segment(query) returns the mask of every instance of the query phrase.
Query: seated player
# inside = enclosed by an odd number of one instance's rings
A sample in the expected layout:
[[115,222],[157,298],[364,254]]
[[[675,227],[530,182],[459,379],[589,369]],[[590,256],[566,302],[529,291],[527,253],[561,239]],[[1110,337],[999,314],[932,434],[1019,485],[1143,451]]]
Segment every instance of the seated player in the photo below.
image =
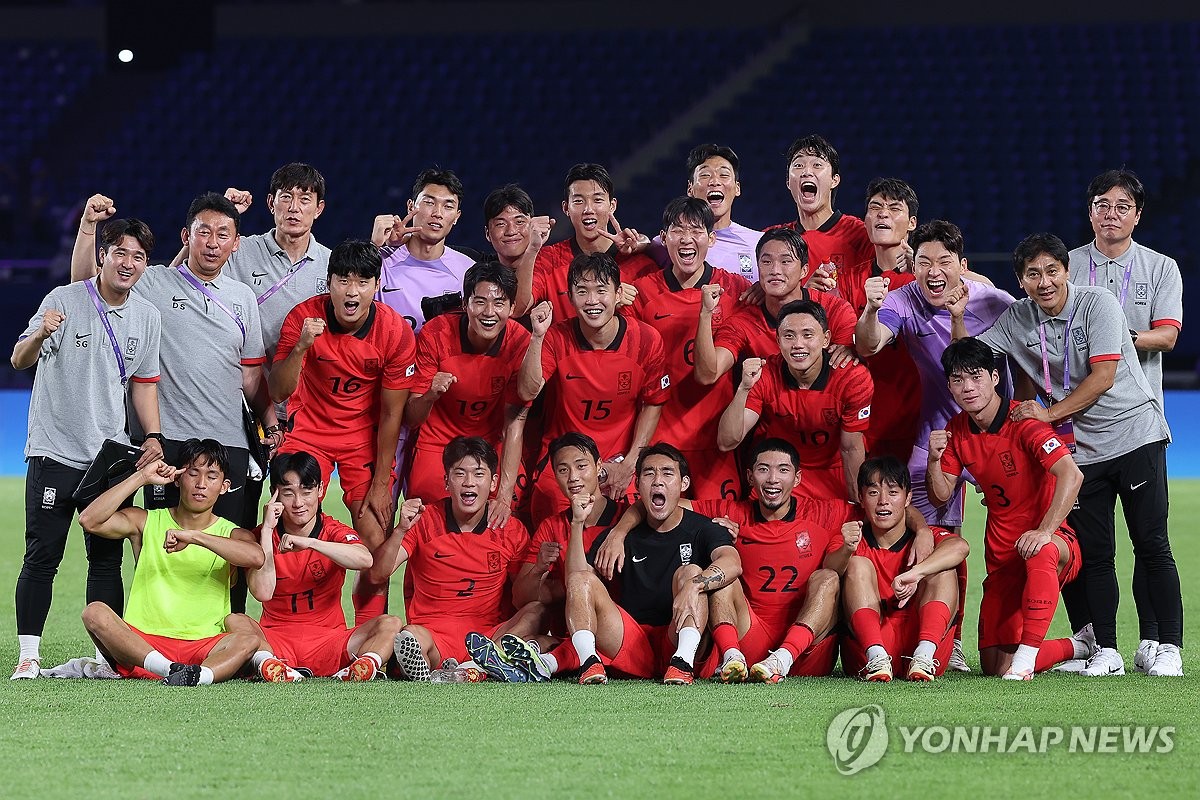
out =
[[931,681],[944,673],[954,645],[952,621],[960,602],[957,569],[970,552],[966,541],[944,529],[934,528],[935,545],[931,554],[912,565],[915,535],[905,520],[911,500],[911,480],[906,466],[893,456],[866,460],[857,475],[858,496],[865,520],[846,523],[842,531],[847,540],[858,539],[858,545],[844,573],[842,589],[843,606],[851,635],[842,640],[842,662],[844,671],[868,681],[888,682],[893,678],[894,662],[904,657],[911,660],[905,676],[909,681]]
[[[329,292],[299,303],[285,318],[269,379],[272,400],[288,403],[287,435],[280,453],[310,452],[321,465],[324,486],[336,465],[345,503],[353,518],[355,528],[368,548],[378,548],[393,521],[392,486],[394,456],[407,398],[415,376],[415,340],[411,329],[394,310],[373,299],[378,285],[381,262],[380,250],[369,242],[346,241],[331,251],[328,276]],[[363,622],[383,612],[384,602],[377,589],[359,581],[355,594],[356,621]]]
[[665,684],[692,684],[694,661],[708,617],[708,595],[738,579],[742,565],[728,530],[679,504],[680,496],[690,485],[688,466],[680,452],[669,444],[657,443],[642,450],[636,464],[641,505],[645,518],[624,540],[625,565],[617,582],[619,600],[614,600],[591,564],[606,535],[598,536],[590,550],[584,551],[584,527],[596,498],[581,492],[571,497],[571,531],[567,551],[567,620],[572,640],[541,657],[552,672],[581,668],[580,684],[607,683],[607,666],[626,678],[661,678]]
[[664,210],[662,235],[669,261],[663,269],[636,281],[637,296],[628,313],[656,329],[662,337],[667,367],[673,389],[664,407],[655,437],[679,447],[693,470],[692,498],[737,498],[740,486],[734,455],[716,449],[716,423],[733,394],[732,376],[723,376],[713,386],[697,382],[693,369],[696,328],[704,297],[702,286],[719,285],[724,289],[714,316],[722,318],[732,312],[739,296],[751,286],[745,279],[710,265],[705,259],[714,240],[713,213],[707,202],[690,196],[673,199]]
[[1045,422],[1030,417],[1015,422],[1009,414],[1020,403],[1005,399],[996,389],[1000,379],[990,346],[969,336],[950,344],[941,359],[951,395],[962,411],[951,419],[946,428],[930,433],[927,480],[929,496],[943,503],[953,494],[968,469],[983,489],[987,510],[985,533],[985,577],[979,619],[979,643],[983,673],[1024,681],[1064,660],[1090,657],[1096,649],[1090,623],[1070,638],[1044,640],[1059,600],[1060,588],[1077,576],[1081,559],[1078,542],[1066,519],[1076,501],[1084,477],[1072,458],[1069,445]]
[[613,258],[605,253],[576,257],[570,268],[571,301],[579,312],[578,316],[554,324],[550,303],[539,304],[531,314],[532,335],[521,370],[519,396],[528,403],[546,389],[545,420],[531,503],[533,519],[539,520],[564,510],[569,504],[558,490],[552,469],[547,469],[549,441],[567,432],[585,430],[593,437],[603,457],[602,491],[612,499],[622,498],[632,485],[634,458],[654,435],[671,382],[665,366],[661,337],[653,328],[634,318],[614,313],[622,276]]
[[[448,497],[440,503],[426,505],[419,499],[409,499],[402,505],[395,530],[376,553],[370,579],[383,584],[403,564],[408,563],[407,575],[412,575],[413,593],[406,609],[407,623],[395,640],[395,657],[405,677],[415,681],[429,681],[431,667],[449,659],[467,660],[466,635],[476,631],[495,640],[507,632],[528,638],[542,629],[542,606],[536,602],[527,604],[508,620],[502,618],[503,592],[510,574],[515,572],[530,540],[525,526],[513,516],[500,528],[487,527],[487,499],[498,488],[497,453],[486,441],[477,437],[457,437],[448,444],[442,456]],[[505,663],[495,650],[479,665],[501,679],[524,681],[526,677]],[[504,676],[494,674],[496,670],[506,671]]]
[[854,479],[865,456],[864,433],[869,425],[874,384],[866,367],[856,363],[841,369],[833,369],[828,351],[829,331],[824,309],[814,302],[802,300],[789,303],[779,311],[776,352],[765,359],[755,358],[745,360],[740,383],[719,423],[717,442],[722,451],[734,450],[757,424],[759,435],[783,439],[796,445],[804,478],[798,492],[819,499],[850,500],[857,496]]
[[[178,452],[179,469],[157,459],[99,496],[80,515],[80,525],[95,535],[113,539],[129,538],[139,554],[123,618],[101,601],[88,604],[82,615],[84,626],[100,651],[122,676],[163,680],[166,685],[191,686],[223,681],[235,676],[256,650],[258,639],[250,633],[227,633],[222,624],[230,612],[230,589],[234,566],[254,570],[263,565],[263,554],[252,533],[212,513],[217,498],[229,489],[228,458],[224,447],[213,439],[184,441]],[[166,509],[121,508],[126,499],[144,486],[164,486],[172,482],[179,488],[179,505]]]
[[812,300],[823,307],[829,322],[831,363],[835,368],[854,362],[853,352],[855,320],[853,311],[847,302],[836,295],[804,287],[800,282],[809,258],[806,242],[796,231],[780,228],[764,233],[756,247],[756,258],[764,298],[761,305],[742,305],[726,316],[717,315],[718,302],[725,289],[716,284],[703,286],[703,299],[696,332],[694,366],[697,381],[704,385],[713,384],[738,363],[749,357],[766,357],[778,351],[776,332],[782,307],[795,300]]
[[512,317],[517,278],[513,270],[494,261],[477,263],[468,270],[462,286],[464,314],[443,314],[426,322],[417,339],[415,384],[405,410],[406,423],[417,438],[410,462],[405,496],[433,503],[447,497],[440,460],[446,444],[457,436],[481,436],[502,454],[499,489],[490,516],[492,523],[500,526],[509,515],[520,469],[526,408],[517,396],[517,376],[530,339],[528,331]]
[[[524,562],[513,584],[513,603],[518,607],[536,600],[545,606],[550,620],[552,632],[558,633],[565,629],[562,611],[565,595],[565,561],[571,523],[571,509],[542,519],[524,555]],[[610,528],[620,517],[625,508],[625,503],[606,499],[600,492],[600,453],[593,439],[585,434],[572,432],[556,438],[549,446],[549,462],[562,493],[568,499],[579,494],[592,495],[595,500],[584,523],[583,540],[585,548],[589,548],[599,535]]]
[[319,508],[324,490],[320,464],[312,454],[301,452],[277,456],[271,463],[271,501],[266,505],[259,535],[265,558],[263,566],[247,574],[249,589],[264,608],[258,625],[245,615],[235,615],[226,622],[229,629],[246,630],[263,636],[264,642],[252,662],[267,681],[289,682],[298,676],[294,668],[304,668],[316,677],[336,677],[346,681],[371,681],[391,656],[394,638],[403,625],[396,616],[382,615],[354,628],[347,628],[341,598],[347,570],[367,570],[374,561],[356,531],[325,513]]

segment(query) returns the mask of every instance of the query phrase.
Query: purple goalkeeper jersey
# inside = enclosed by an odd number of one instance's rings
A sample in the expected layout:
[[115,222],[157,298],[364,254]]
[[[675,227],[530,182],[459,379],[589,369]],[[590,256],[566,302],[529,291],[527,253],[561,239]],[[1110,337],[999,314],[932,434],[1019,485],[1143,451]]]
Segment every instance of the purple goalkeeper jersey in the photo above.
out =
[[[756,245],[763,232],[731,221],[730,226],[715,230],[715,242],[708,252],[705,261],[711,265],[740,276],[753,283],[759,280],[756,256]],[[661,240],[661,236],[656,236],[647,252],[660,265],[666,267],[670,266],[669,256]]]
[[[941,363],[942,354],[951,341],[951,318],[948,311],[934,308],[925,300],[918,283],[914,281],[887,295],[878,314],[878,320],[898,338],[903,338],[919,371],[922,388],[922,406],[916,445],[926,449],[930,431],[944,428],[949,419],[959,411],[950,393]],[[989,329],[1015,300],[1008,292],[969,280],[964,280],[968,287],[969,297],[964,318],[969,335],[976,336]],[[1012,397],[1006,369],[1002,369],[1002,391],[1008,385],[1006,396]]]
[[466,270],[474,263],[472,258],[449,247],[445,247],[441,258],[431,261],[423,261],[412,256],[406,245],[393,249],[385,248],[380,285],[376,298],[400,313],[411,325],[415,333],[419,332],[425,321],[421,305],[422,298],[433,298],[449,293],[461,293]]

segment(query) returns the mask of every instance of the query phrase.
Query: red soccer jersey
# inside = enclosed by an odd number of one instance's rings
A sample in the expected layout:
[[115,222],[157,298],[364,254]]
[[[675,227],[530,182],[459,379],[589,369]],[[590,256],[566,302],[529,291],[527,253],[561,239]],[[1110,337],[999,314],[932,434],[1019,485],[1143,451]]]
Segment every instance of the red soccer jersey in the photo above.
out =
[[840,549],[844,543],[840,527],[848,519],[851,506],[847,502],[793,497],[787,515],[781,520],[768,521],[762,516],[757,502],[693,501],[693,510],[712,517],[726,516],[740,525],[735,544],[742,561],[742,585],[751,609],[771,625],[794,621],[806,598],[807,581],[814,571],[822,567],[824,558]]
[[427,506],[415,525],[404,534],[402,546],[408,554],[407,574],[412,576],[413,593],[406,609],[408,621],[415,624],[440,617],[470,618],[485,626],[499,624],[502,616],[502,601],[510,570],[518,564],[528,545],[529,536],[525,527],[514,515],[501,530],[488,529],[486,513],[473,530],[461,531],[452,513],[450,499]]
[[517,379],[530,338],[529,332],[515,320],[509,319],[506,326],[490,349],[483,353],[473,352],[467,334],[468,319],[464,313],[443,314],[426,322],[417,338],[415,394],[427,394],[438,371],[454,374],[457,379],[434,404],[426,420],[418,429],[419,442],[422,447],[442,448],[457,436],[480,436],[497,447],[503,433],[506,404],[525,405],[517,395]]
[[956,476],[968,470],[983,490],[988,511],[985,529],[985,562],[989,573],[1017,555],[1014,547],[1021,535],[1038,527],[1051,503],[1056,483],[1049,471],[1054,464],[1071,453],[1049,425],[1038,420],[1028,419],[1017,422],[1009,421],[1009,413],[1017,401],[1001,406],[993,423],[987,430],[980,430],[964,411],[951,419],[946,428],[951,437],[941,460],[942,471],[947,475]]
[[[537,562],[540,548],[543,543],[558,543],[561,547],[559,558],[551,569],[551,573],[561,581],[566,575],[565,567],[566,551],[570,533],[570,510],[547,517],[540,523],[524,555],[523,562],[531,565]],[[616,524],[626,509],[626,504],[609,500],[607,505],[594,526],[586,526],[583,531],[584,552],[590,552],[593,544],[598,536]]]
[[662,341],[655,329],[631,317],[618,316],[618,334],[605,350],[594,350],[584,337],[577,319],[554,324],[543,341],[542,371],[546,381],[545,422],[541,452],[544,459],[552,439],[567,432],[584,431],[594,439],[604,460],[626,452],[631,445],[639,405],[663,405],[669,397],[670,378],[665,368]]
[[800,388],[786,366],[781,355],[775,354],[768,359],[761,376],[747,396],[746,408],[761,415],[755,438],[778,437],[792,443],[799,451],[802,474],[801,493],[811,497],[844,500],[847,492],[840,449],[841,431],[865,432],[870,424],[873,383],[869,372],[860,363],[833,370],[826,355],[820,375],[808,389]]
[[[346,629],[346,621],[341,601],[346,570],[326,556],[309,549],[278,553],[278,546],[281,535],[277,529],[274,538],[275,553],[273,557],[276,574],[276,588],[272,598],[262,604],[261,625],[265,628],[280,628],[298,624],[323,627],[336,630]],[[350,544],[361,544],[361,539],[352,528],[322,512],[309,537],[328,542]]]
[[[570,299],[567,277],[570,264],[575,257],[583,253],[573,234],[567,239],[544,248],[539,251],[535,261],[532,293],[533,305],[546,300],[552,303],[555,323],[575,318],[576,310]],[[661,269],[657,263],[642,253],[624,255],[613,253],[619,267],[623,283],[633,283],[638,279]]]
[[397,312],[380,302],[372,301],[365,324],[354,334],[346,333],[336,321],[328,295],[318,295],[297,305],[284,320],[274,359],[277,364],[288,357],[298,342],[305,318],[324,318],[328,326],[306,353],[297,388],[288,400],[287,430],[311,441],[330,443],[330,451],[339,452],[348,445],[358,446],[363,441],[373,441],[379,418],[381,389],[399,390],[412,388],[415,372],[415,338],[411,328]]
[[[867,261],[874,257],[874,245],[870,242],[864,223],[860,218],[836,211],[823,225],[813,230],[800,230],[809,251],[809,261],[801,282],[807,281],[812,272],[821,264],[832,263],[838,266],[839,278],[842,270]],[[799,229],[797,220],[772,226],[765,230],[780,228]]]
[[[754,305],[740,305],[718,326],[714,319],[714,346],[726,348],[739,362],[749,357],[766,357],[779,352],[776,336],[779,321],[762,306]],[[848,303],[835,295],[813,289],[801,289],[801,299],[817,302],[826,311],[831,344],[852,346],[856,322],[854,314]]]
[[[880,599],[888,611],[897,610],[897,602],[892,584],[897,576],[908,570],[907,561],[910,549],[915,538],[915,533],[908,528],[898,541],[888,548],[879,545],[869,523],[864,522],[862,535],[854,555],[870,560],[875,568]],[[939,527],[931,527],[935,547],[948,537],[957,535]],[[916,608],[916,603],[910,602],[904,609]]]
[[694,377],[694,356],[695,338],[702,300],[701,286],[715,283],[723,287],[724,292],[713,315],[714,329],[737,307],[738,298],[750,285],[746,279],[705,263],[703,274],[694,288],[682,288],[670,268],[643,277],[635,283],[638,295],[630,311],[631,315],[657,330],[663,341],[667,369],[672,387],[671,397],[664,406],[655,439],[668,442],[685,451],[716,450],[716,424],[733,396],[732,373],[726,373],[712,386],[703,386]]

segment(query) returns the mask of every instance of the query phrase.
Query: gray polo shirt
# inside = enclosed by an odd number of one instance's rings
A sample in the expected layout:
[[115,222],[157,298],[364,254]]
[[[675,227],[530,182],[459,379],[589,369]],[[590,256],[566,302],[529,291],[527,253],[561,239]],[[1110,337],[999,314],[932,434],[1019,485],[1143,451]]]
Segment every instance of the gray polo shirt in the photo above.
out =
[[[41,345],[30,403],[25,457],[44,456],[77,469],[86,469],[107,438],[127,443],[125,393],[115,351],[84,282],[76,282],[50,291],[20,338],[24,339],[37,332],[47,309],[57,309],[66,316],[60,328]],[[123,305],[110,307],[100,298],[115,336],[129,381],[152,382],[159,381],[160,313],[156,307],[132,293]]]
[[1077,444],[1076,462],[1083,465],[1111,460],[1149,443],[1170,440],[1166,419],[1143,371],[1136,365],[1133,344],[1116,298],[1104,288],[1068,285],[1068,300],[1058,315],[1049,318],[1029,297],[1012,304],[989,330],[978,336],[991,348],[1012,358],[1032,379],[1039,395],[1047,399],[1043,370],[1040,325],[1045,324],[1046,350],[1053,401],[1063,400],[1064,342],[1069,344],[1070,387],[1074,391],[1090,372],[1093,362],[1118,361],[1113,386],[1092,405],[1073,416],[1072,421]]
[[303,257],[293,265],[288,255],[275,239],[275,228],[266,233],[242,237],[237,251],[233,253],[222,272],[251,287],[257,299],[267,357],[272,359],[284,318],[298,304],[314,296],[328,292],[327,279],[330,248],[320,244],[310,233],[308,249]]
[[[1125,293],[1123,309],[1130,329],[1145,331],[1166,325],[1181,329],[1183,316],[1183,285],[1179,267],[1175,260],[1134,242],[1124,254],[1116,259],[1110,259],[1099,251],[1093,242],[1071,251],[1069,267],[1071,282],[1076,285],[1094,285],[1108,288],[1118,300]],[[1162,381],[1163,352],[1134,351],[1159,402],[1163,403]],[[1127,286],[1125,279],[1126,268],[1131,267]],[[1094,284],[1092,273],[1093,264],[1095,269]]]
[[198,290],[175,268],[157,265],[148,267],[133,290],[156,306],[162,316],[160,412],[164,434],[172,439],[213,438],[227,446],[246,448],[248,444],[243,425],[241,391],[243,365],[261,367],[265,357],[258,307],[251,287],[223,274],[203,285],[243,322],[246,337],[230,315]]

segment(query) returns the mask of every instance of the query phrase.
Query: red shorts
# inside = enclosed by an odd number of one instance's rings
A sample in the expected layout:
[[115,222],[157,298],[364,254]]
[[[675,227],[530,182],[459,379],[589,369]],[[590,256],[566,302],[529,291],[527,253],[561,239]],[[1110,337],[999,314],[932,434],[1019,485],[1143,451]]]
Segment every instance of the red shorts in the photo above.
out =
[[[979,649],[1020,644],[1023,634],[1024,592],[1026,576],[1024,559],[1014,553],[1012,558],[988,574],[983,583],[983,595],[980,606],[979,623]],[[1059,574],[1059,587],[1063,586],[1075,579],[1080,569],[1081,557],[1077,539],[1072,532],[1061,529],[1054,533],[1068,545],[1068,562]]]
[[[464,617],[442,616],[410,620],[410,624],[419,626],[428,630],[438,651],[441,661],[451,657],[463,663],[471,658],[466,651],[465,640],[467,633],[477,632],[491,638],[502,623],[477,621]],[[441,664],[433,664],[436,669]]]
[[[739,638],[739,646],[749,665],[759,662],[780,646],[795,618],[794,614],[784,619],[769,620],[750,609],[750,626],[745,635]],[[831,634],[813,644],[797,658],[788,674],[792,676],[819,677],[831,675],[837,660],[838,636]],[[721,655],[714,646],[708,656],[698,668],[695,674],[706,677],[712,675],[719,666]]]
[[[220,640],[229,634],[224,633],[198,640],[184,640],[144,633],[130,625],[132,631],[171,662],[185,664],[201,664]],[[113,667],[122,677],[155,680],[161,680],[163,677],[147,671],[139,665],[133,667],[117,664]]]
[[348,651],[348,643],[355,629],[339,629],[313,625],[295,624],[263,628],[264,635],[275,655],[290,665],[310,669],[315,677],[330,677],[352,661]]
[[712,450],[696,451],[687,451],[683,453],[689,467],[691,484],[688,496],[695,500],[740,500],[741,488],[734,452],[721,452],[714,448]]
[[[907,672],[907,667],[902,660],[911,656],[920,640],[920,626],[919,609],[915,607],[886,611],[881,622],[882,645],[892,659],[894,673],[901,676]],[[842,665],[844,673],[850,677],[856,677],[867,663],[866,649],[851,634],[844,638],[842,646]],[[944,674],[953,646],[955,626],[951,625],[937,644],[934,656],[937,665],[936,676]]]
[[[336,464],[345,505],[364,500],[373,477],[375,441],[363,442],[339,442],[336,450],[314,444],[294,435],[288,435],[279,453],[288,454],[303,451],[312,454],[320,465],[324,483],[327,488]],[[390,480],[396,480],[393,473]]]
[[602,662],[620,677],[633,678],[657,678],[663,676],[676,649],[669,636],[671,625],[644,625],[639,623],[624,610],[618,606],[623,621],[623,632],[622,641],[617,653],[612,655],[600,654]]

